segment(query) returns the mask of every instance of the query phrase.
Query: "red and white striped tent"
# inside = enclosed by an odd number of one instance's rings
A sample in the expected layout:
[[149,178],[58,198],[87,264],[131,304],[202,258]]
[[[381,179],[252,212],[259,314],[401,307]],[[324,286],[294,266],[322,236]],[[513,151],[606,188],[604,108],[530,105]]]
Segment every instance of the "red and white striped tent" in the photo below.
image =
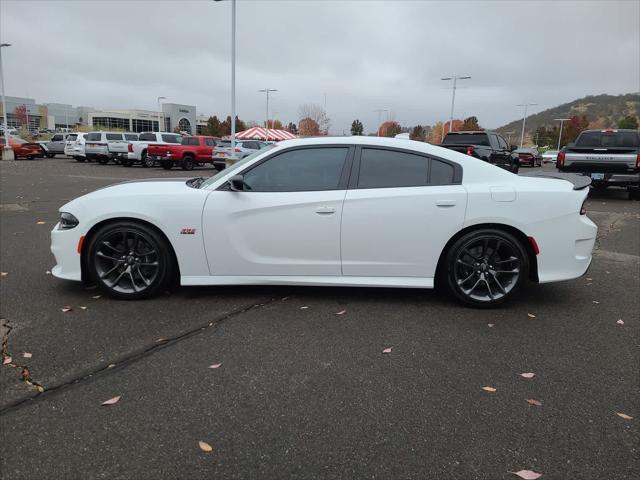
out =
[[236,139],[268,140],[273,141],[288,140],[297,138],[297,136],[286,130],[274,129],[266,129],[262,127],[254,127],[236,134]]

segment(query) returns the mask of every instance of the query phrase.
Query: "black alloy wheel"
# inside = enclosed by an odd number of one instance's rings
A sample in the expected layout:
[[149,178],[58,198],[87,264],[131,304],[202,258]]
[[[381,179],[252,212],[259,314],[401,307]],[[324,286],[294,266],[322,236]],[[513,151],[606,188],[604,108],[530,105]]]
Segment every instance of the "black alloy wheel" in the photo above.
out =
[[150,168],[154,166],[155,164],[155,159],[148,156],[146,151],[144,151],[141,156],[141,160],[142,166],[146,168]]
[[528,256],[519,241],[509,233],[491,228],[471,232],[459,238],[449,250],[446,257],[447,275],[447,283],[451,292],[458,300],[467,305],[477,307],[492,307],[502,304],[516,291],[518,287],[528,276]]
[[92,280],[103,290],[111,296],[121,299],[136,299],[145,298],[158,293],[167,287],[173,275],[174,261],[165,239],[153,229],[141,224],[130,222],[123,222],[105,226],[92,236],[88,247],[85,265]]
[[99,164],[104,165],[108,164],[109,160],[107,157],[99,157],[97,161],[98,161]]
[[190,171],[194,169],[194,162],[193,157],[192,157],[188,155],[183,158],[181,165],[182,169],[185,170]]

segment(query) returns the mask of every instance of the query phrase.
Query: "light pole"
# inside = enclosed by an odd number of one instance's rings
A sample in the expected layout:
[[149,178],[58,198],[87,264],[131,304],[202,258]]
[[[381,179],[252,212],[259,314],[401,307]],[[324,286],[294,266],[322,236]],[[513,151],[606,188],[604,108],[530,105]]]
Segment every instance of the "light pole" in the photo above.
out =
[[522,127],[521,135],[520,148],[522,148],[523,147],[524,137],[525,128],[527,115],[527,110],[529,106],[534,106],[539,105],[536,103],[527,103],[523,104],[519,104],[516,106],[524,106],[524,113]]
[[5,139],[5,143],[2,154],[2,158],[8,160],[13,160],[15,159],[13,151],[9,144],[8,139],[8,127],[7,112],[5,96],[4,84],[4,80],[2,66],[2,48],[12,46],[8,43],[0,43],[0,82],[2,98],[3,116],[3,135]]
[[377,135],[379,138],[380,134],[380,130],[382,119],[382,113],[385,112],[388,114],[389,110],[385,109],[378,109],[373,111],[375,112],[373,113],[378,113],[378,120]]
[[159,96],[158,98],[157,96],[158,116],[158,132],[164,131],[163,130],[161,127],[161,100],[167,99],[167,97],[161,96]]
[[[231,145],[232,151],[235,147],[236,124],[235,120],[236,114],[235,83],[236,71],[236,0],[231,0],[232,17],[231,22],[231,54],[232,58],[231,65]],[[213,0],[219,2],[223,0]]]
[[450,117],[449,132],[453,131],[452,130],[453,115],[454,111],[455,96],[457,85],[457,80],[468,79],[473,78],[470,76],[466,76],[452,75],[454,76],[441,78],[441,80],[448,81],[453,79],[453,89],[451,105]]
[[564,121],[569,121],[570,119],[565,118],[562,118],[558,119],[554,119],[555,121],[559,121],[561,122],[560,126],[560,130],[558,140],[557,150],[559,151],[560,150],[561,138],[563,129],[563,125]]
[[269,93],[272,92],[276,92],[279,90],[275,89],[265,88],[257,91],[261,93],[266,93],[266,120],[265,124],[266,128],[266,141],[268,141],[269,119]]

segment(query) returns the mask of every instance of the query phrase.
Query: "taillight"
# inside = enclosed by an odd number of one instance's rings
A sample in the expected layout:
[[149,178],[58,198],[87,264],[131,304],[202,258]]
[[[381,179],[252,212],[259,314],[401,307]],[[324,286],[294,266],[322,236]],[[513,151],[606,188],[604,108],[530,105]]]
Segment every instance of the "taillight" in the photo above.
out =
[[128,150],[128,152],[133,152],[133,145],[130,143],[129,143],[127,148]]
[[636,168],[639,169],[640,169],[640,153],[638,153],[636,157]]
[[475,149],[475,147],[473,146],[468,146],[466,150],[466,155],[473,156],[473,152]]
[[587,212],[586,207],[586,198],[582,205],[580,211],[580,215],[586,215]]
[[563,167],[564,165],[565,157],[565,153],[564,151],[560,151],[557,156],[557,166],[559,167]]
[[238,148],[234,148],[234,152],[238,152],[238,153],[242,151]]

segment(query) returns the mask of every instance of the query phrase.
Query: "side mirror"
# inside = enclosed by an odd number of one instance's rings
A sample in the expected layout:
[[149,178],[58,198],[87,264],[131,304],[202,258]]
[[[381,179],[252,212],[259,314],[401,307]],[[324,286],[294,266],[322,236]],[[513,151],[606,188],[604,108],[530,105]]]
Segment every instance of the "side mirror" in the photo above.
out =
[[243,191],[245,186],[244,179],[243,175],[239,174],[232,177],[229,181],[229,185],[231,190],[234,191]]

